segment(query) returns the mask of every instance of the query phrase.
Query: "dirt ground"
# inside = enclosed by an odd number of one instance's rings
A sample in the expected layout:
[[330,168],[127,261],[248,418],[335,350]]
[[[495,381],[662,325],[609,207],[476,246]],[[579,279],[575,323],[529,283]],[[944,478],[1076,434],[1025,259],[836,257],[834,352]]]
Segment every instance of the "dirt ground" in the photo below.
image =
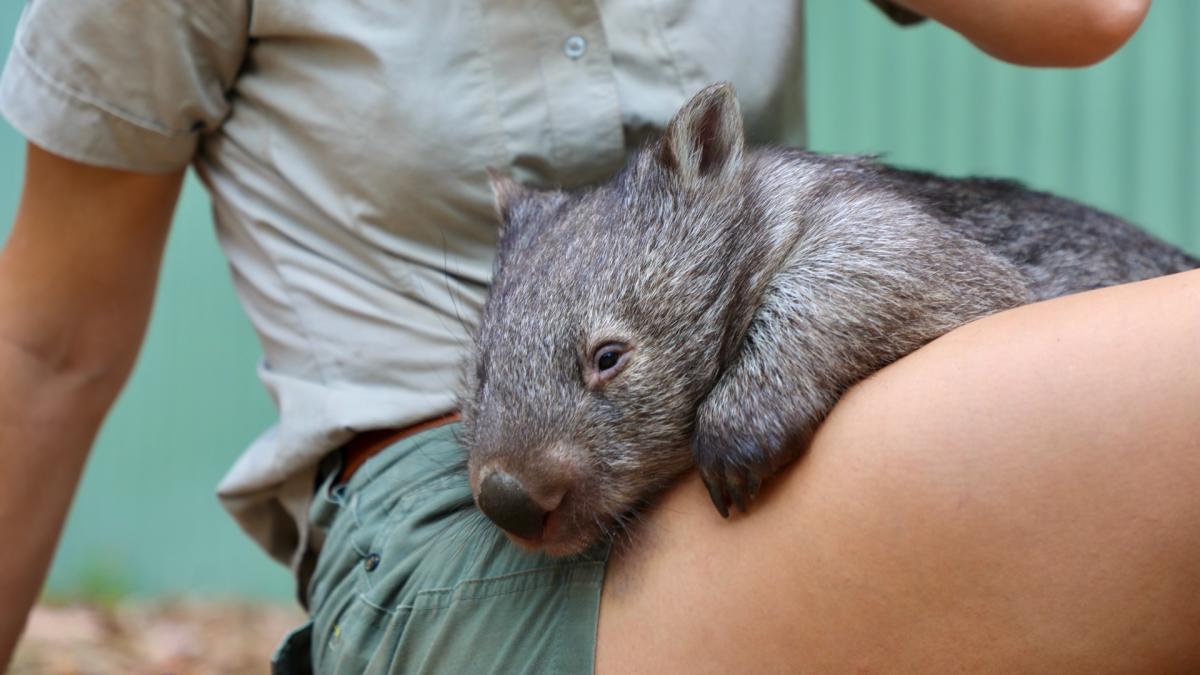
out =
[[230,601],[171,600],[127,602],[111,607],[72,605],[39,605],[31,615],[9,671],[10,675],[233,675],[269,673],[269,659],[282,637],[305,620],[298,608]]

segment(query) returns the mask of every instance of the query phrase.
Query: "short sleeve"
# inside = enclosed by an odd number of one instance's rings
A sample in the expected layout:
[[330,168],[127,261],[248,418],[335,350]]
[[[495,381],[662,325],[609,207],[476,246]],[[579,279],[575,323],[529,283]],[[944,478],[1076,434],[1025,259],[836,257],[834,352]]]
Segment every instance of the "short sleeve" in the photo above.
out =
[[872,3],[890,19],[895,23],[901,26],[909,26],[925,21],[926,17],[898,4],[892,0],[871,0]]
[[247,48],[250,0],[206,0],[197,3],[174,0],[32,0],[25,6],[0,82],[0,113],[32,143],[65,157],[90,164],[154,173],[173,170],[189,164],[202,134],[218,129],[229,112],[231,91]]

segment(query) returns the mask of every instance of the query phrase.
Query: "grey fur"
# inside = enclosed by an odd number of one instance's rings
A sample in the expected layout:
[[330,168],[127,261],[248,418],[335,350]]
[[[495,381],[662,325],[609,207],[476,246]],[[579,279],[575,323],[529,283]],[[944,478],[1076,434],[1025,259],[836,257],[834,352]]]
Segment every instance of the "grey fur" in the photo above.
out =
[[[640,152],[621,173],[602,186],[574,192],[533,192],[495,176],[497,207],[503,221],[496,272],[467,374],[462,409],[472,485],[478,490],[480,469],[497,466],[521,481],[534,498],[565,490],[556,525],[540,546],[554,554],[574,553],[599,540],[691,466],[697,465],[720,512],[747,505],[764,479],[801,454],[816,427],[845,390],[882,367],[961,324],[1027,302],[1198,267],[1200,262],[1108,214],[1006,181],[947,178],[890,168],[870,158],[820,155],[792,148],[745,148],[740,114],[731,86],[722,83],[699,92],[672,120],[663,139]],[[596,347],[607,342],[629,345],[622,371],[607,382],[597,382]]]

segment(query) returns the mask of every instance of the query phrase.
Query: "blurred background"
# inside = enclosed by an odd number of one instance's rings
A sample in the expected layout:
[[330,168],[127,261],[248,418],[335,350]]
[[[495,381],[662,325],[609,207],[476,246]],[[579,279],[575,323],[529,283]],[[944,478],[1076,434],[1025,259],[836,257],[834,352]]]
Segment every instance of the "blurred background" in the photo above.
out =
[[[1024,70],[988,60],[955,34],[934,24],[901,30],[864,1],[809,0],[807,33],[810,147],[822,151],[882,154],[891,163],[948,173],[1010,177],[1108,209],[1185,248],[1200,254],[1200,40],[1200,4],[1189,0],[1156,0],[1142,29],[1120,53],[1099,66],[1082,71]],[[194,178],[189,178],[176,218],[148,338],[135,373],[99,438],[51,571],[45,597],[50,607],[81,601],[105,607],[178,596],[232,598],[285,605],[291,602],[291,578],[243,537],[215,500],[213,488],[235,457],[272,419],[273,407],[253,375],[260,348],[236,303],[227,269],[216,246],[206,197]],[[18,202],[25,142],[7,124],[0,124],[0,239],[5,236]],[[0,4],[0,53],[6,54],[21,8],[19,1]],[[272,624],[251,611],[249,620],[280,632],[287,622]],[[274,645],[262,645],[262,660]]]

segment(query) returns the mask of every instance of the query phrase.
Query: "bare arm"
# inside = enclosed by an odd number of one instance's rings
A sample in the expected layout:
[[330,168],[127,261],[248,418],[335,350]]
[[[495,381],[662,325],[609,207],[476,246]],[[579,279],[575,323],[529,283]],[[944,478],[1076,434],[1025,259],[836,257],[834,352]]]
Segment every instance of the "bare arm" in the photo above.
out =
[[878,373],[844,397],[817,435],[808,455],[773,481],[748,517],[724,521],[711,511],[701,481],[689,477],[650,513],[636,546],[611,562],[602,600],[596,672],[678,672],[1198,672],[1200,663],[1200,413],[1200,270],[1016,308],[962,327]]
[[1058,67],[1077,67],[1097,63],[1113,53],[1133,35],[1149,10],[1150,0],[890,0],[895,4],[935,20],[960,33],[983,51],[996,58],[1019,65]]
[[0,532],[5,533],[4,554],[0,559],[0,597],[4,598],[4,611],[0,612],[0,671],[7,664],[28,610],[39,591],[95,433],[130,372],[148,321],[161,256],[183,172],[153,176],[88,166],[58,157],[30,144],[23,193],[10,238],[0,254]]

